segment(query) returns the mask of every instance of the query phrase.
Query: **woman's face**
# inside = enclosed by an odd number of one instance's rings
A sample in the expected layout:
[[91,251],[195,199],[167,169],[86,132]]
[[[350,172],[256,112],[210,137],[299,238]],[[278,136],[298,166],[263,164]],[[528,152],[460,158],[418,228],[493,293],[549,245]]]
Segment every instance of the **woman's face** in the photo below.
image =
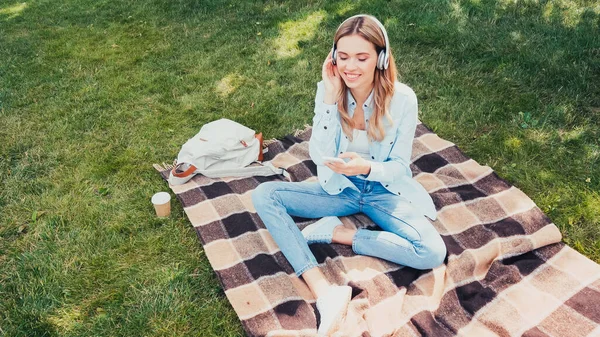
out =
[[338,70],[347,87],[354,89],[362,88],[367,89],[372,87],[374,79],[374,74],[377,62],[377,54],[374,44],[366,40],[362,37],[358,35],[349,35],[339,39],[337,43],[337,57],[336,61]]

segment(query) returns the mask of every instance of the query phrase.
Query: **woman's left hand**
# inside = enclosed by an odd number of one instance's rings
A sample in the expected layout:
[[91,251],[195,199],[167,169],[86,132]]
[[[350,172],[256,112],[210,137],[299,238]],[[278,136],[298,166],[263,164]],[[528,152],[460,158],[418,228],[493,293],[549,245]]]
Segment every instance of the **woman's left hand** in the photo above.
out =
[[353,176],[362,174],[367,175],[370,173],[371,166],[370,162],[361,157],[355,152],[347,152],[339,155],[338,158],[348,158],[352,159],[347,163],[325,162],[325,165],[335,172],[341,174],[349,176]]

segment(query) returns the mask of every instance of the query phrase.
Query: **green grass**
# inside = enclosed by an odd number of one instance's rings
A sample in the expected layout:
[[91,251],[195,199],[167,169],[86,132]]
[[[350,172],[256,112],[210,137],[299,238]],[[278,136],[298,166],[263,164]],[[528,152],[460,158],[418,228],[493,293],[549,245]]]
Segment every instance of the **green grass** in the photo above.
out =
[[0,0],[0,335],[13,336],[236,336],[244,334],[179,204],[167,220],[155,219],[149,197],[155,192],[168,188],[150,164],[174,159],[180,146],[204,123],[224,116],[264,132],[267,138],[283,136],[311,121],[314,90],[336,26],[348,15],[365,12],[379,16],[387,26],[403,81],[414,88],[420,100],[421,120],[442,137],[454,142],[479,163],[490,165],[499,175],[527,193],[561,230],[565,242],[600,263],[600,8],[595,1],[425,1],[263,2],[168,0],[121,1],[105,0],[25,1]]

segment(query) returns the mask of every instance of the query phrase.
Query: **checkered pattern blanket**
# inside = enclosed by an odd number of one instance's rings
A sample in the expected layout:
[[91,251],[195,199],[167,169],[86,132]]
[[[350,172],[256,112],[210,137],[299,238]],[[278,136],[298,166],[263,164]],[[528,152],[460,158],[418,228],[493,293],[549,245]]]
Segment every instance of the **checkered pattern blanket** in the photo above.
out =
[[[341,245],[310,245],[322,270],[331,283],[349,285],[354,289],[347,317],[337,336],[600,336],[600,266],[560,242],[560,232],[547,216],[520,190],[498,177],[490,167],[481,165],[466,156],[451,142],[441,139],[423,124],[419,123],[413,144],[412,164],[413,176],[430,192],[438,211],[438,219],[432,223],[441,234],[448,249],[448,257],[443,265],[432,270],[419,271],[375,258],[355,255],[349,247]],[[283,177],[263,177],[216,179],[197,176],[182,186],[171,186],[195,229],[201,244],[248,336],[315,336],[319,317],[315,313],[315,299],[303,281],[296,276],[256,213],[251,201],[252,190],[260,183]],[[293,181],[316,180],[316,167],[309,157],[308,146],[311,130],[307,129],[269,144],[265,160],[287,169]],[[377,229],[367,216],[359,214],[342,218],[345,226]],[[316,219],[294,218],[301,229]],[[166,180],[170,165],[156,166]]]

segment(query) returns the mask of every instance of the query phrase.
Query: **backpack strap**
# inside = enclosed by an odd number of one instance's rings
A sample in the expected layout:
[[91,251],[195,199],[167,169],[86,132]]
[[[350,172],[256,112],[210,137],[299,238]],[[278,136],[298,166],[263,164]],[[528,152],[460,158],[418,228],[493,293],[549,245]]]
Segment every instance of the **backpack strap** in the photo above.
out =
[[171,172],[172,175],[178,178],[184,178],[192,174],[197,168],[193,165],[189,165],[189,166],[186,170],[182,171],[178,171],[178,169],[185,163],[179,163],[174,166]]
[[195,173],[198,173],[210,178],[235,177],[265,176],[278,175],[282,175],[289,179],[289,173],[283,168],[277,168],[270,162],[264,162],[259,166],[250,166],[239,168],[224,169],[212,170],[196,170]]
[[258,161],[261,162],[262,162],[264,158],[262,148],[263,150],[263,137],[262,133],[257,133],[259,134],[255,134],[255,138],[258,139],[259,143],[259,148],[260,150],[258,156]]
[[179,163],[173,167],[170,173],[169,180],[168,180],[171,185],[180,185],[185,183],[197,174],[201,174],[207,177],[212,178],[235,177],[265,176],[278,175],[282,175],[289,180],[289,173],[284,168],[276,167],[270,161],[264,162],[259,166],[250,166],[239,168],[224,169],[204,170],[200,170],[191,164],[185,171],[178,171],[185,163]]
[[185,183],[191,179],[195,174],[197,168],[193,165],[189,165],[189,167],[181,172],[179,169],[186,164],[184,163],[176,163],[171,170],[168,181],[172,185],[180,185]]

